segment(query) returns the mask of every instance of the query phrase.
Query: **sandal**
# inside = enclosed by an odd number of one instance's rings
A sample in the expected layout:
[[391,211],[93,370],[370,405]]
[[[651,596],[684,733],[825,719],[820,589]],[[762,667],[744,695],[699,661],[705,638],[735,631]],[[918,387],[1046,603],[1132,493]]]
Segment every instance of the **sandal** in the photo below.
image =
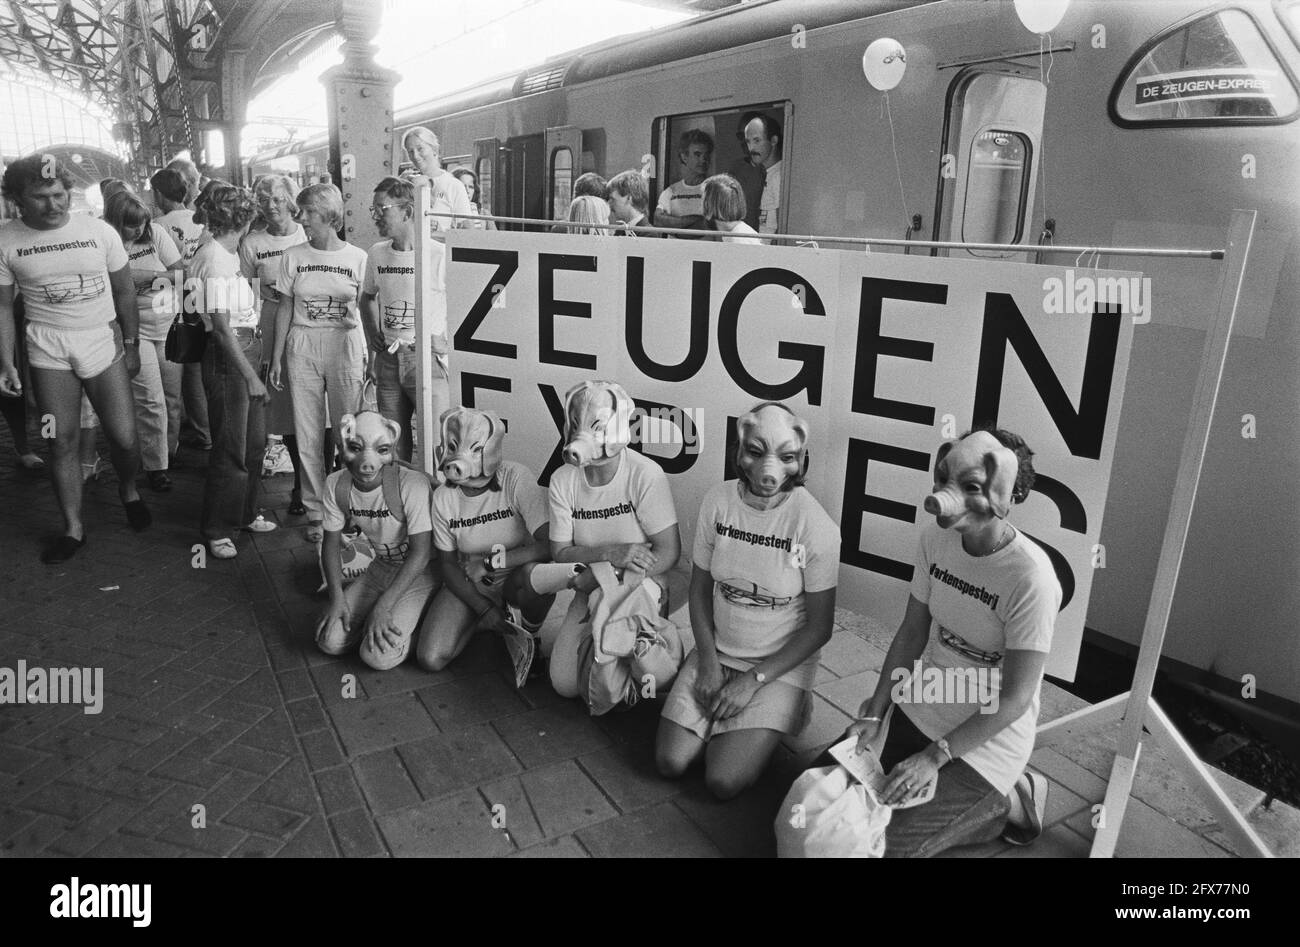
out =
[[308,525],[304,534],[306,542],[316,544],[323,542],[323,524],[320,522],[313,522]]
[[291,502],[288,508],[288,514],[296,516],[301,516],[306,515],[307,510],[302,501],[301,489],[294,489],[291,494]]
[[1049,785],[1047,778],[1037,773],[1027,772],[1017,782],[1014,788],[1029,821],[1027,825],[1019,825],[1008,823],[1002,834],[1002,839],[1011,844],[1019,846],[1029,845],[1042,835]]
[[236,547],[231,539],[227,538],[214,539],[207,542],[209,554],[213,557],[219,559],[230,559],[236,557],[237,553]]
[[250,531],[258,533],[264,533],[272,531],[278,528],[278,524],[267,520],[264,516],[259,513],[253,522],[246,527]]
[[93,480],[99,483],[101,475],[107,468],[107,464],[104,463],[102,458],[97,455],[93,464],[88,464],[82,463],[81,468],[83,472],[83,483],[88,483]]

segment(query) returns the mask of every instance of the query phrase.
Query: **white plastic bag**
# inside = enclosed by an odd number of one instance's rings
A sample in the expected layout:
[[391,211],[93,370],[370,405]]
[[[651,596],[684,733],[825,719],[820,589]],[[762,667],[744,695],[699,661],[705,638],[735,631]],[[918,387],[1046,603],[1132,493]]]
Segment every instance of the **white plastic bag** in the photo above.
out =
[[876,802],[864,786],[852,778],[844,767],[838,765],[807,770],[798,777],[787,794],[775,821],[778,858],[816,858],[827,857],[880,858],[885,852],[885,831],[892,815],[890,807]]

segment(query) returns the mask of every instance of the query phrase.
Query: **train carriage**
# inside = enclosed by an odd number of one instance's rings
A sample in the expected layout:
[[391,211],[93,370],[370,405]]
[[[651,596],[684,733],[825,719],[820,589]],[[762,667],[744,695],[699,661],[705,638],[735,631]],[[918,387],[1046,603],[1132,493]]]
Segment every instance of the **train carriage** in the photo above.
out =
[[[910,2],[766,0],[576,52],[398,113],[394,149],[407,129],[423,124],[440,135],[445,164],[477,172],[483,209],[504,216],[562,219],[578,173],[642,169],[651,179],[651,201],[679,176],[674,144],[688,127],[708,130],[716,143],[713,170],[724,170],[744,156],[737,125],[750,112],[765,114],[782,125],[781,232],[1006,243],[1022,250],[874,250],[1035,261],[1046,244],[1145,247],[1222,247],[1233,208],[1260,212],[1164,652],[1166,669],[1234,696],[1251,674],[1260,696],[1246,707],[1261,724],[1300,720],[1300,509],[1283,476],[1300,466],[1300,279],[1293,261],[1300,213],[1300,83],[1300,0],[1095,2],[1074,0],[1060,25],[1043,39],[1023,28],[1010,2]],[[1117,650],[1134,650],[1142,630],[1218,274],[1216,263],[1148,257],[1109,258],[1102,252],[1076,264],[1141,270],[1151,281],[1149,320],[1136,328],[1085,641]],[[889,94],[888,111],[862,74],[862,51],[880,36],[896,39],[906,51],[905,79]],[[253,159],[251,172],[296,160],[299,178],[326,169],[324,138]]]

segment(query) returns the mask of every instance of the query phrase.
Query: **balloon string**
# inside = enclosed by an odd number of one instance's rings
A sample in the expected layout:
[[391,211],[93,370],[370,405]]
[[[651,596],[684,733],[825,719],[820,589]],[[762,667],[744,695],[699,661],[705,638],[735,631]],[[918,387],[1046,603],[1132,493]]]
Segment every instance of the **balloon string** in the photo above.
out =
[[[1045,97],[1050,89],[1050,74],[1054,60],[1054,56],[1051,50],[1051,33],[1040,34],[1040,74],[1044,75]],[[1045,221],[1048,215],[1046,139],[1046,130],[1044,126],[1040,144],[1040,166],[1039,173],[1041,188],[1043,217]],[[1046,71],[1043,70],[1043,59],[1045,46],[1048,59]],[[1045,127],[1046,106],[1043,111]]]
[[[895,165],[896,173],[900,190],[900,199],[905,219],[907,218],[907,211],[905,194],[901,172],[901,164],[898,153],[894,125],[892,118],[892,110],[890,106],[888,92],[885,91],[882,98],[882,107],[888,119],[891,136],[891,144]],[[910,233],[910,220],[907,227]]]

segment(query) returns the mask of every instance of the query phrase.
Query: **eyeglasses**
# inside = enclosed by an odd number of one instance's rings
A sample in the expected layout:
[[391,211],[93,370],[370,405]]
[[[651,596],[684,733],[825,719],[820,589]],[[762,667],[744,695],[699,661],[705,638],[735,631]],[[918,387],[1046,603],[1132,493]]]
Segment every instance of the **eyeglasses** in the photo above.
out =
[[384,204],[372,207],[370,211],[371,217],[377,219],[381,217],[389,209],[397,207],[398,208],[408,206],[401,203],[393,203],[389,204]]

